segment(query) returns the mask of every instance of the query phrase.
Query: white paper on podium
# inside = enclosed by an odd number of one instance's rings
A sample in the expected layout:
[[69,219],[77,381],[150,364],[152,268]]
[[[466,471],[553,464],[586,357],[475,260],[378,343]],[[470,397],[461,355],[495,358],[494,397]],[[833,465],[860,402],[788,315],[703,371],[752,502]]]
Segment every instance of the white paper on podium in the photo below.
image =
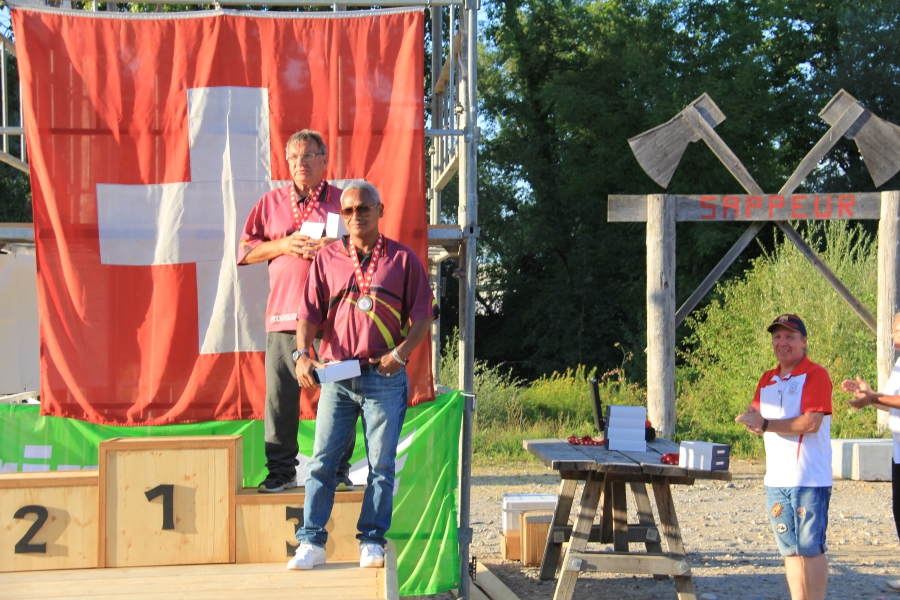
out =
[[339,238],[349,234],[342,217],[336,213],[328,213],[326,229],[326,236],[330,238]]
[[325,368],[317,368],[315,371],[321,384],[334,382],[348,379],[361,376],[360,363],[356,360],[348,360],[346,361],[339,361],[327,363]]
[[325,223],[316,223],[307,221],[304,222],[299,231],[299,235],[304,235],[312,239],[316,239],[317,240],[321,238],[325,229]]

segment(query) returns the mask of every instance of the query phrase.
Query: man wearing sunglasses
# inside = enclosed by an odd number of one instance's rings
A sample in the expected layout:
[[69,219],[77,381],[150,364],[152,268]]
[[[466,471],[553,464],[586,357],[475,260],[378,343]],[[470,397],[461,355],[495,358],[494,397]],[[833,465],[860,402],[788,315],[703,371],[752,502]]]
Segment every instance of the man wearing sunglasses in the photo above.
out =
[[423,341],[439,312],[424,268],[411,249],[379,233],[379,222],[385,211],[376,188],[367,182],[351,181],[341,197],[341,214],[350,235],[320,251],[314,260],[298,312],[297,329],[297,378],[305,389],[318,386],[314,370],[325,365],[312,359],[305,350],[320,328],[322,332],[321,361],[359,361],[361,375],[321,386],[313,454],[309,463],[304,510],[304,526],[296,533],[300,545],[288,565],[288,569],[310,569],[325,562],[326,526],[333,509],[336,471],[346,437],[361,415],[368,457],[368,479],[358,524],[361,567],[383,567],[385,535],[391,524],[397,444],[407,408],[409,385],[404,367],[412,351]]
[[[330,185],[323,179],[327,163],[327,150],[320,133],[310,130],[303,130],[292,135],[286,145],[286,156],[292,179],[290,184],[267,193],[255,205],[246,222],[241,238],[238,260],[240,266],[267,261],[270,289],[266,312],[266,348],[265,447],[268,475],[258,488],[260,492],[277,492],[297,486],[298,422],[301,417],[300,387],[294,375],[294,362],[290,359],[296,347],[296,312],[312,262],[318,251],[335,239],[329,238],[312,239],[298,233],[304,223],[326,223],[328,214],[340,212],[340,189]],[[310,394],[306,401],[304,417],[315,418],[314,396]],[[349,452],[342,462],[342,482],[349,486]]]

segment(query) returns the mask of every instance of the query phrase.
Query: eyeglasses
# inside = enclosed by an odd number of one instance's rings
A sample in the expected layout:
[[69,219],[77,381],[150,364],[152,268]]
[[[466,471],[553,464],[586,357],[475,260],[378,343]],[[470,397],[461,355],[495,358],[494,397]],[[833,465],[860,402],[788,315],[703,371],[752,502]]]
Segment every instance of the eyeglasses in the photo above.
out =
[[369,215],[373,207],[361,204],[354,207],[343,208],[340,212],[342,218],[347,219],[353,216],[354,213],[356,213],[361,217],[365,218]]
[[325,152],[310,152],[299,155],[294,154],[286,156],[288,163],[295,163],[299,161],[305,162],[309,162],[315,159],[316,157],[325,155]]

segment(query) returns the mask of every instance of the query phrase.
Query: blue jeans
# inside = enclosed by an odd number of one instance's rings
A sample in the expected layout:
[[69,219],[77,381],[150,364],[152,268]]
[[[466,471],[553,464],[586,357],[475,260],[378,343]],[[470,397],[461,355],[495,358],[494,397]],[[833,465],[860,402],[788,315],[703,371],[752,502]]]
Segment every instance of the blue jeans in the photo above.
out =
[[322,386],[318,407],[313,455],[307,466],[308,472],[305,489],[304,526],[298,530],[296,537],[298,541],[325,547],[327,538],[325,527],[331,516],[334,501],[338,465],[345,448],[347,437],[361,414],[369,467],[368,477],[359,520],[357,538],[363,543],[386,544],[385,534],[390,526],[392,517],[396,451],[405,416],[409,394],[407,373],[402,368],[392,376],[387,377],[375,371],[364,372],[358,377]]
[[827,551],[826,536],[828,521],[828,511],[832,487],[796,487],[790,488],[766,487],[767,506],[769,517],[779,550],[782,556],[791,556],[796,555],[810,557],[817,556]]

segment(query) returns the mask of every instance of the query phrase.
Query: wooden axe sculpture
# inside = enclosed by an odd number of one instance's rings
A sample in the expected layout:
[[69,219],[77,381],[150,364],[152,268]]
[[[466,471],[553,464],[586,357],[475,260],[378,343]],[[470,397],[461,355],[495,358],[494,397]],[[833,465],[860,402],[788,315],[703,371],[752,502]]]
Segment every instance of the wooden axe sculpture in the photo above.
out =
[[861,115],[843,135],[855,141],[876,187],[880,187],[900,170],[900,127],[878,117],[865,108],[842,88],[832,99],[818,115],[832,126],[852,107],[857,106],[861,108]]
[[[667,186],[688,143],[702,139],[748,193],[763,195],[763,191],[736,156],[712,128],[726,118],[707,94],[703,94],[668,122],[630,139],[629,143],[639,163],[648,175],[663,187]],[[819,115],[832,126],[807,155],[779,191],[779,195],[790,195],[842,136],[855,139],[877,187],[889,180],[900,168],[900,128],[875,116],[842,89]],[[780,221],[775,223],[832,285],[851,307],[871,329],[876,330],[875,318],[829,269],[789,223]],[[676,313],[676,326],[682,322],[730,265],[762,228],[763,222],[754,222]]]

